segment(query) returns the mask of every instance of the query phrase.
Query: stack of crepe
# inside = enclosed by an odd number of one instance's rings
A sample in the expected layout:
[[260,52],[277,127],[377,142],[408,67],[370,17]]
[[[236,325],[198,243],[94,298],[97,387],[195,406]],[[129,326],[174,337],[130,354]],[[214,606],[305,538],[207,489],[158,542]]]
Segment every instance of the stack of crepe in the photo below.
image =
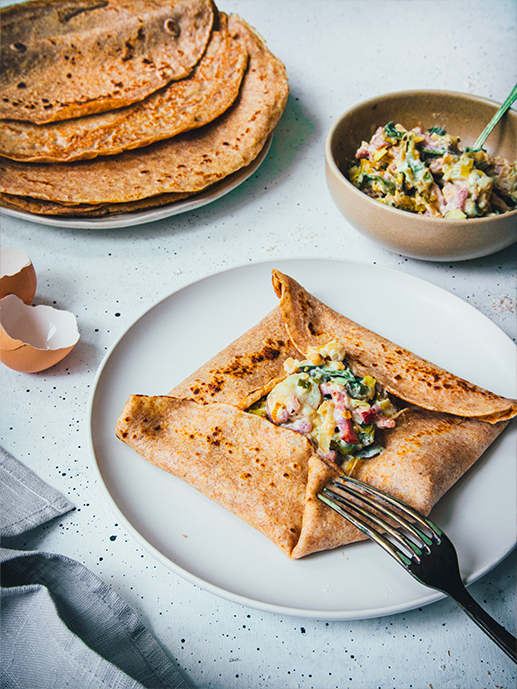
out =
[[306,436],[246,411],[286,375],[283,364],[288,358],[305,358],[310,347],[320,347],[337,340],[346,352],[346,360],[360,376],[372,376],[405,408],[394,427],[382,429],[380,454],[360,462],[354,469],[355,476],[428,514],[437,501],[474,464],[517,413],[517,403],[465,381],[332,310],[288,276],[274,270],[273,285],[280,303],[269,315],[164,396],[131,395],[120,415],[115,429],[118,437],[151,463],[175,475],[261,531],[292,559],[364,539],[361,533],[317,498],[320,489],[342,469],[319,454]]
[[41,214],[93,217],[140,210],[173,203],[203,191],[254,161],[265,145],[286,106],[288,88],[284,65],[267,49],[264,40],[240,17],[219,12],[211,0],[165,0],[157,4],[148,0],[33,0],[1,10],[1,54],[2,64],[0,114],[2,121],[0,138],[1,202],[5,207]]

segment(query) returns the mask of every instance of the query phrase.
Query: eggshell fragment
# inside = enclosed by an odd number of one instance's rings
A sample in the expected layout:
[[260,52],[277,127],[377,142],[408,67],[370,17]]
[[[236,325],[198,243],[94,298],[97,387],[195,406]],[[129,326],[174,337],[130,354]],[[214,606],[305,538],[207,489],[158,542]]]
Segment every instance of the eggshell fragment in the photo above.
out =
[[27,304],[31,304],[35,296],[37,284],[37,277],[32,262],[24,250],[10,248],[0,251],[0,299],[10,294],[15,294]]
[[20,372],[31,373],[42,371],[56,364],[70,352],[80,338],[75,316],[70,312],[43,305],[34,307],[27,305],[16,295],[8,295],[0,300],[0,359],[6,366]]

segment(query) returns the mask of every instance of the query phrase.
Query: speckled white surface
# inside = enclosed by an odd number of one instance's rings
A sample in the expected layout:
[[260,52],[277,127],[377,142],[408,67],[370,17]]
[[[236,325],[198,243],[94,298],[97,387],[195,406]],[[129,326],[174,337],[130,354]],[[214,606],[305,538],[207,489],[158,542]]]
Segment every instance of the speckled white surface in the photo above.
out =
[[[323,154],[326,133],[339,114],[357,102],[380,93],[415,88],[453,89],[503,101],[517,80],[516,1],[507,0],[219,0],[220,10],[238,12],[262,33],[271,49],[286,63],[292,93],[265,163],[244,185],[206,208],[132,229],[67,231],[2,216],[2,247],[24,248],[35,265],[39,280],[35,303],[50,304],[76,313],[82,340],[65,360],[47,372],[27,376],[2,367],[2,445],[73,501],[77,510],[53,524],[4,545],[58,552],[83,562],[133,606],[195,687],[222,689],[251,688],[358,688],[509,689],[516,683],[515,666],[448,600],[392,617],[351,622],[319,622],[259,612],[222,600],[177,577],[143,551],[123,529],[104,501],[95,480],[88,445],[87,405],[95,374],[107,350],[139,314],[176,289],[212,273],[251,262],[292,257],[339,257],[387,266],[429,280],[472,304],[515,340],[515,246],[490,257],[465,263],[437,264],[406,259],[378,247],[348,226],[332,203],[325,184]],[[473,595],[497,620],[515,633],[515,554],[470,588]],[[382,293],[388,308],[401,309]]]

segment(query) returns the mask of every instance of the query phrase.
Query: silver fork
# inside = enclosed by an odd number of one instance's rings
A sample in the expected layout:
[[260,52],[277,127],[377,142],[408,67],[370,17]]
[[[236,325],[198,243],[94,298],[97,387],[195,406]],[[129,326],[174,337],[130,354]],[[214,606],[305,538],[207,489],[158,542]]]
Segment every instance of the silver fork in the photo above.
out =
[[318,495],[320,499],[382,547],[420,583],[449,595],[471,618],[513,661],[517,664],[517,639],[483,610],[469,593],[462,582],[455,547],[444,532],[434,523],[406,504],[369,485],[351,477],[343,475],[327,485]]

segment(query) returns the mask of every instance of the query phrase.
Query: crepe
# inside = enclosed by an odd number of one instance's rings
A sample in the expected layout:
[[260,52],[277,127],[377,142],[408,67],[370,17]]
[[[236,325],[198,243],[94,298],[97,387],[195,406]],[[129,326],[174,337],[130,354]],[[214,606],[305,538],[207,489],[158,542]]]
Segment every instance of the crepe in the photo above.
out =
[[139,149],[97,159],[58,164],[32,164],[0,159],[1,192],[16,196],[36,198],[63,203],[124,203],[165,193],[190,193],[202,190],[252,162],[262,149],[271,131],[275,128],[287,101],[288,87],[284,66],[268,49],[263,41],[242,19],[232,16],[230,20],[235,38],[241,37],[249,56],[248,66],[236,101],[226,112],[211,123],[203,127]]
[[212,28],[214,12],[211,0],[164,0],[159,3],[141,0],[33,0],[5,8],[1,12],[1,60],[2,64],[0,114],[3,119],[26,120],[40,124],[119,108],[144,98],[171,81],[186,77],[203,54]]
[[150,95],[144,100],[114,111],[42,125],[11,120],[3,121],[0,133],[0,154],[14,160],[33,162],[60,162],[93,158],[103,155],[114,155],[123,151],[148,145],[156,141],[172,137],[182,132],[203,126],[223,113],[235,101],[247,62],[247,52],[243,41],[232,33],[232,20],[229,31],[227,15],[217,13],[217,20],[205,53],[189,77],[172,83]]
[[334,462],[319,456],[307,437],[247,411],[251,405],[267,393],[286,375],[283,365],[287,358],[307,355],[308,348],[337,339],[346,349],[346,358],[366,374],[381,380],[406,408],[398,417],[394,428],[383,428],[380,433],[383,450],[375,457],[356,463],[353,475],[405,501],[426,515],[443,494],[469,469],[517,413],[517,403],[494,394],[454,376],[333,311],[290,278],[274,270],[273,285],[281,303],[267,317],[164,396],[132,395],[121,412],[116,429],[117,436],[150,462],[179,477],[256,528],[293,559],[362,539],[363,535],[316,497],[323,484],[343,470]]
[[147,210],[160,207],[181,201],[194,195],[187,193],[169,193],[124,203],[84,204],[64,204],[27,197],[20,197],[4,194],[0,195],[2,207],[27,213],[75,218],[80,217],[90,218],[110,216]]

